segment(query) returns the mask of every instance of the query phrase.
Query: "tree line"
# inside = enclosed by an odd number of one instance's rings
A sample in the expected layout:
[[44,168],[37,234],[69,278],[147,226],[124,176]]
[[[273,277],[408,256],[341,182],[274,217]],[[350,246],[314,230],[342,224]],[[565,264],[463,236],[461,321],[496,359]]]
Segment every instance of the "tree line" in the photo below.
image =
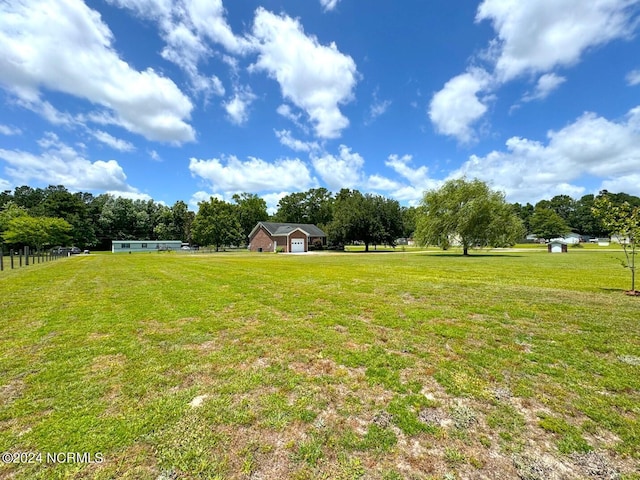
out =
[[[266,202],[256,194],[246,193],[234,194],[229,203],[214,197],[199,203],[198,212],[194,212],[181,200],[170,206],[150,200],[135,200],[103,194],[95,196],[85,192],[71,192],[61,185],[38,188],[23,186],[0,193],[0,242],[4,248],[25,245],[40,248],[62,245],[71,245],[102,250],[109,249],[112,240],[180,240],[184,242],[220,247],[246,244],[250,232],[259,221],[315,224],[326,232],[331,244],[363,243],[367,251],[370,245],[395,245],[396,239],[417,237],[420,242],[446,247],[454,238],[465,246],[487,245],[500,246],[513,243],[531,232],[542,238],[554,238],[573,231],[582,235],[595,237],[607,235],[607,228],[592,210],[597,198],[605,194],[615,206],[625,203],[640,207],[640,198],[623,193],[613,194],[603,192],[598,196],[586,195],[577,200],[563,194],[534,204],[508,204],[500,192],[493,192],[483,181],[451,180],[441,188],[426,193],[418,207],[402,207],[396,200],[352,189],[343,189],[334,194],[323,187],[292,193],[281,198],[273,215],[268,214]],[[457,234],[449,234],[453,224]]]

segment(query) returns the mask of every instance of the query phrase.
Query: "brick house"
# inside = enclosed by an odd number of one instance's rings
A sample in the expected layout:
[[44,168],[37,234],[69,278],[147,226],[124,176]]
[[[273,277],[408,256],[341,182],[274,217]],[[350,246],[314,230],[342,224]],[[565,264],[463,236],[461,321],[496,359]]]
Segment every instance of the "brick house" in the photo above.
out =
[[278,248],[282,248],[284,252],[288,253],[307,252],[310,246],[319,241],[324,247],[326,244],[326,234],[316,226],[311,224],[282,223],[266,222],[259,222],[254,228],[249,235],[249,250],[259,252],[275,252]]

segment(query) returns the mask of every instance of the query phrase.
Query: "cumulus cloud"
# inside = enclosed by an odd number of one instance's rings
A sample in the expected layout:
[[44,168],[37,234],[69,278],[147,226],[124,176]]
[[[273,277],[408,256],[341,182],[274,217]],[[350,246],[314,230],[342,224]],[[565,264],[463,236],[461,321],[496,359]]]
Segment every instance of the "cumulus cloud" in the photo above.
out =
[[331,11],[335,9],[340,0],[320,0],[320,2],[322,6],[324,11]]
[[514,136],[508,140],[504,151],[493,151],[484,157],[472,155],[452,177],[462,176],[475,177],[488,181],[496,188],[505,191],[511,201],[530,201],[534,199],[549,198],[558,194],[567,194],[575,197],[584,193],[584,189],[571,183],[586,175],[604,179],[602,185],[625,186],[628,193],[640,194],[640,183],[633,183],[640,168],[640,108],[636,107],[629,112],[623,121],[615,122],[591,113],[585,113],[574,122],[561,130],[547,132],[547,143]]
[[257,98],[248,86],[244,87],[237,87],[233,96],[228,101],[223,103],[224,108],[231,122],[237,125],[241,125],[247,122],[249,115],[249,108],[252,102]]
[[38,142],[42,150],[41,154],[36,154],[19,150],[10,150],[0,149],[0,160],[6,161],[5,174],[16,184],[29,184],[34,181],[49,184],[60,184],[74,190],[89,190],[130,192],[137,193],[136,189],[127,184],[125,172],[116,160],[104,160],[91,161],[71,147],[61,142],[55,134],[49,133]]
[[288,191],[283,191],[281,192],[276,192],[263,195],[261,196],[265,201],[267,205],[267,211],[271,216],[277,212],[278,208],[279,201],[284,197],[292,193]]
[[400,201],[406,201],[411,205],[417,205],[422,198],[425,191],[438,187],[443,182],[430,177],[428,167],[425,166],[413,167],[413,157],[409,155],[400,156],[396,154],[391,154],[385,162],[385,165],[390,168],[403,179],[405,183],[399,183],[393,188],[389,190],[390,195]]
[[91,132],[92,136],[99,141],[107,145],[116,150],[123,152],[130,152],[136,149],[131,143],[121,139],[116,138],[108,133],[101,130],[96,130]]
[[490,76],[484,69],[474,68],[449,80],[440,91],[433,96],[429,108],[429,117],[439,133],[455,137],[460,141],[464,143],[472,142],[475,138],[475,133],[472,127],[487,111],[487,99],[478,96],[483,92],[487,90],[492,82]]
[[340,52],[335,44],[321,45],[316,37],[306,35],[299,21],[285,15],[276,15],[262,8],[257,8],[252,32],[254,45],[258,52],[258,59],[251,67],[251,71],[262,70],[279,83],[283,97],[305,112],[314,124],[316,135],[322,138],[337,138],[349,124],[349,120],[341,113],[339,106],[348,102],[353,98],[353,90],[357,81],[357,72],[355,63],[351,57]]
[[320,147],[317,142],[307,142],[294,138],[292,134],[289,130],[284,129],[279,131],[274,129],[274,131],[281,144],[295,151],[309,152],[313,151],[317,151]]
[[251,47],[248,40],[241,36],[235,35],[226,20],[226,13],[221,0],[107,0],[112,4],[133,11],[137,16],[157,22],[166,45],[160,55],[182,68],[189,77],[193,88],[197,91],[206,95],[224,95],[225,90],[218,76],[204,76],[199,73],[198,64],[213,56],[214,52],[208,42],[220,45],[227,51],[237,54],[245,52]]
[[539,79],[533,92],[526,94],[523,98],[524,101],[542,100],[548,96],[562,84],[566,81],[566,77],[559,76],[553,73],[543,74]]
[[331,190],[337,191],[343,188],[355,188],[363,182],[363,174],[364,160],[362,156],[357,153],[352,153],[350,148],[344,145],[340,145],[339,150],[339,154],[335,156],[327,153],[321,156],[312,156],[312,163],[315,170],[329,188]]
[[640,85],[640,69],[636,69],[628,73],[626,77],[627,85],[632,86]]
[[224,199],[222,195],[215,193],[210,193],[203,191],[198,191],[193,194],[188,202],[190,209],[197,212],[199,208],[199,203],[204,202],[208,202],[212,197],[220,200]]
[[383,100],[379,99],[378,95],[379,95],[377,88],[373,93],[373,101],[369,108],[368,116],[365,120],[365,124],[369,124],[373,123],[376,119],[385,113],[391,105],[393,103],[389,100]]
[[[144,193],[129,191],[123,191],[112,190],[104,192],[114,197],[119,197],[134,200],[138,200],[149,201],[154,199],[149,195]],[[164,204],[160,201],[155,203]]]
[[22,133],[20,129],[13,127],[1,124],[0,125],[0,134],[8,136],[17,135],[21,134]]
[[612,40],[630,35],[634,26],[634,17],[631,9],[633,2],[626,0],[585,1],[581,0],[541,0],[531,1],[509,0],[484,0],[478,8],[476,22],[490,21],[497,35],[492,44],[495,61],[496,74],[500,81],[504,82],[526,73],[546,72],[558,66],[569,66],[577,63],[587,49],[608,43]]
[[448,81],[442,90],[434,94],[429,111],[429,116],[437,131],[442,134],[452,136],[465,143],[475,139],[474,125],[487,113],[487,103],[478,95],[495,90],[506,83],[524,75],[542,74],[534,91],[526,94],[523,100],[527,101],[544,98],[563,82],[564,78],[551,73],[553,69],[571,66],[579,62],[586,51],[617,39],[630,37],[638,21],[636,8],[637,0],[603,0],[595,1],[573,0],[541,0],[531,1],[509,0],[485,0],[478,6],[475,22],[490,21],[497,36],[492,39],[483,55],[477,56],[472,60],[488,62],[490,68],[479,77],[477,68],[472,68]]
[[283,159],[270,163],[259,158],[251,157],[243,161],[234,156],[229,156],[218,159],[203,160],[194,158],[190,159],[189,169],[193,176],[197,176],[207,181],[215,192],[239,192],[248,191],[252,192],[273,191],[289,189],[298,191],[306,189],[315,183],[306,164],[301,159]]
[[151,140],[167,141],[180,143],[193,140],[195,136],[193,129],[187,122],[192,108],[191,102],[171,80],[158,74],[151,69],[136,71],[118,56],[112,45],[112,33],[102,21],[99,14],[79,0],[58,1],[52,0],[27,0],[20,2],[4,2],[0,4],[0,49],[3,53],[0,57],[0,84],[23,102],[41,104],[39,89],[43,88],[64,93],[88,100],[109,110],[120,125]]

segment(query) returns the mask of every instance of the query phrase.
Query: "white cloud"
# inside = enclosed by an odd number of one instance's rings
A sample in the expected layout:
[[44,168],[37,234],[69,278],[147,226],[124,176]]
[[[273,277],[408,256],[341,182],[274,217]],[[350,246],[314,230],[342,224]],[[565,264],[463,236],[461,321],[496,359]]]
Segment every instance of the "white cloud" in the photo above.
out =
[[464,144],[475,140],[475,133],[471,126],[482,117],[487,110],[486,100],[478,97],[480,93],[487,90],[491,84],[490,76],[485,70],[474,68],[448,81],[441,90],[434,95],[429,106],[429,117],[439,133],[455,137]]
[[[62,125],[69,126],[83,123],[83,116],[81,115],[74,116],[66,112],[62,112],[56,109],[53,105],[37,96],[31,99],[31,94],[27,94],[23,99],[19,97],[14,100],[16,104],[39,115],[54,125]],[[17,89],[18,95],[25,93]],[[117,124],[115,120],[110,123]]]
[[496,73],[500,81],[504,82],[526,73],[546,72],[558,66],[569,66],[577,63],[582,55],[587,49],[608,43],[612,40],[630,35],[634,25],[631,7],[635,1],[623,0],[538,0],[532,1],[510,0],[486,0],[478,7],[476,21],[490,20],[497,34],[492,46],[496,59]]
[[627,85],[632,86],[640,85],[640,69],[636,69],[628,73],[626,77]]
[[20,129],[13,127],[1,124],[0,125],[0,134],[8,136],[16,135],[20,135],[22,133]]
[[475,139],[473,125],[487,113],[487,99],[479,98],[479,94],[501,86],[523,75],[542,74],[535,90],[525,95],[523,101],[543,98],[560,85],[564,78],[549,72],[560,67],[568,67],[579,62],[583,54],[590,49],[603,45],[615,39],[630,37],[637,24],[634,6],[639,0],[535,0],[531,1],[513,0],[485,0],[479,5],[475,22],[490,21],[497,35],[490,43],[486,51],[473,59],[474,63],[479,60],[488,62],[493,69],[490,74],[477,68],[472,68],[448,81],[443,89],[434,95],[431,102],[429,113],[432,122],[439,133],[456,137],[460,142],[467,143]]
[[191,102],[170,79],[159,75],[151,69],[136,71],[118,56],[112,45],[112,33],[102,21],[99,14],[79,0],[27,0],[20,2],[4,2],[0,4],[0,74],[0,83],[23,102],[45,105],[40,99],[40,89],[44,88],[82,98],[110,110],[118,124],[150,140],[167,141],[179,143],[195,139],[193,128],[187,123],[192,109]]
[[123,152],[130,152],[136,149],[131,143],[121,139],[116,138],[108,133],[101,130],[96,130],[91,132],[92,136],[101,142],[107,145],[116,150]]
[[150,150],[148,153],[152,160],[159,162],[163,161],[162,160],[162,159],[156,150]]
[[208,202],[212,197],[222,201],[223,199],[222,195],[214,193],[208,193],[204,191],[198,191],[193,194],[188,203],[192,210],[197,212],[199,208],[199,202]]
[[620,176],[616,178],[603,181],[599,189],[597,190],[601,190],[605,189],[612,193],[623,192],[628,193],[633,195],[640,196],[640,174],[636,173],[632,173],[632,174]]
[[290,148],[295,151],[301,151],[306,152],[317,151],[320,147],[317,142],[305,142],[294,138],[289,130],[279,130],[281,131],[274,130],[275,133],[281,144]]
[[214,56],[214,50],[209,46],[209,42],[221,45],[228,51],[238,54],[248,51],[251,46],[246,39],[233,33],[225,18],[226,13],[221,0],[176,0],[172,1],[158,0],[108,0],[112,3],[131,10],[141,17],[156,21],[160,28],[161,34],[166,44],[161,53],[162,57],[176,64],[187,73],[193,89],[207,98],[211,95],[223,96],[225,92],[224,86],[217,76],[202,76],[198,67],[201,62]]
[[303,122],[302,115],[301,113],[295,113],[291,107],[286,104],[280,104],[276,110],[278,114],[289,120],[293,123],[302,131],[307,134],[311,133],[309,129]]
[[306,164],[301,159],[283,159],[270,163],[258,158],[250,157],[244,162],[233,156],[228,156],[221,159],[202,160],[194,158],[190,159],[189,169],[194,176],[198,176],[210,183],[213,190],[219,192],[241,192],[245,191],[256,192],[290,189],[297,191],[305,190],[315,183]]
[[584,176],[603,178],[603,185],[626,185],[630,192],[638,192],[639,187],[632,188],[632,182],[640,169],[640,106],[627,113],[625,121],[614,122],[590,113],[585,113],[573,123],[558,131],[550,131],[547,136],[547,143],[516,137],[510,138],[506,143],[506,151],[493,151],[483,157],[474,155],[450,177],[466,176],[471,178],[476,177],[489,182],[496,188],[505,191],[511,201],[526,201],[551,197],[558,194],[578,196],[584,193],[584,188],[572,183]]
[[429,176],[428,169],[425,165],[417,168],[411,167],[412,157],[411,155],[405,155],[401,157],[395,154],[391,154],[388,158],[385,164],[407,180],[413,185],[418,186],[422,186],[426,188],[431,188],[433,181]]
[[522,100],[527,101],[540,100],[544,99],[566,81],[566,77],[559,76],[553,73],[549,73],[543,75],[539,78],[534,91],[524,96]]
[[223,105],[231,122],[237,125],[241,125],[247,122],[249,115],[249,108],[251,104],[257,97],[252,92],[249,86],[245,87],[237,87],[235,90],[234,96],[227,101],[223,103]]
[[38,142],[43,151],[40,155],[18,150],[10,150],[0,149],[0,159],[8,164],[5,168],[5,172],[15,184],[29,184],[34,181],[50,184],[60,184],[74,190],[93,190],[108,191],[137,192],[137,190],[126,183],[126,176],[121,166],[114,160],[103,161],[99,160],[93,162],[85,158],[74,149],[62,143],[54,133],[49,133]]
[[337,138],[349,124],[349,120],[341,113],[339,106],[352,100],[354,87],[357,81],[356,65],[351,57],[340,52],[334,42],[327,46],[321,45],[316,37],[305,35],[303,28],[298,21],[287,16],[278,16],[261,8],[257,8],[253,29],[254,46],[260,52],[257,60],[249,70],[264,70],[279,83],[283,97],[306,112],[314,125],[316,135],[322,138]]
[[2,178],[0,178],[0,191],[11,190],[13,190],[13,185],[8,181]]
[[320,0],[320,2],[322,6],[324,11],[331,11],[335,9],[340,0]]
[[443,182],[430,177],[428,167],[422,166],[415,168],[411,165],[413,160],[411,155],[404,155],[401,157],[392,153],[384,164],[398,174],[409,184],[399,184],[394,188],[390,189],[390,196],[401,201],[406,201],[411,205],[417,205],[421,200],[425,191],[438,187]]
[[368,117],[365,121],[366,124],[369,124],[376,120],[377,118],[385,113],[391,105],[393,103],[389,100],[380,100],[378,97],[378,89],[376,89],[373,94],[373,101],[369,108]]
[[377,174],[375,174],[368,177],[367,182],[367,188],[371,190],[378,191],[388,191],[397,190],[403,187],[401,183],[382,176]]
[[[119,197],[134,200],[138,200],[149,201],[154,199],[150,195],[143,193],[128,191],[123,191],[112,190],[104,192],[114,197]],[[163,201],[155,202],[156,203],[163,204]]]
[[342,188],[355,188],[363,182],[363,175],[364,159],[357,153],[352,153],[350,148],[344,145],[340,145],[338,157],[328,154],[321,156],[312,156],[312,163],[316,171],[329,188],[331,190],[336,191]]
[[265,201],[267,205],[267,211],[271,216],[277,212],[279,202],[282,198],[291,193],[292,192],[285,191],[279,192],[262,195],[262,197]]

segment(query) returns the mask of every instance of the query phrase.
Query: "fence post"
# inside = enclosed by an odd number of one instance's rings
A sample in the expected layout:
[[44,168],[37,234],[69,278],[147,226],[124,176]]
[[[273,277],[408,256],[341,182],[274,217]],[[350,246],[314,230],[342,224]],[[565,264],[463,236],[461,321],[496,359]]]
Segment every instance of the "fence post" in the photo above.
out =
[[23,251],[25,260],[25,266],[28,266],[29,264],[29,247],[27,246],[25,246]]
[[3,262],[3,256],[4,254],[1,248],[0,249],[0,271],[3,271],[4,267]]
[[19,262],[19,266],[22,267],[23,261],[23,250],[19,250],[18,252]]
[[11,269],[14,269],[14,253],[13,249],[10,249],[9,256],[10,254],[10,263]]

